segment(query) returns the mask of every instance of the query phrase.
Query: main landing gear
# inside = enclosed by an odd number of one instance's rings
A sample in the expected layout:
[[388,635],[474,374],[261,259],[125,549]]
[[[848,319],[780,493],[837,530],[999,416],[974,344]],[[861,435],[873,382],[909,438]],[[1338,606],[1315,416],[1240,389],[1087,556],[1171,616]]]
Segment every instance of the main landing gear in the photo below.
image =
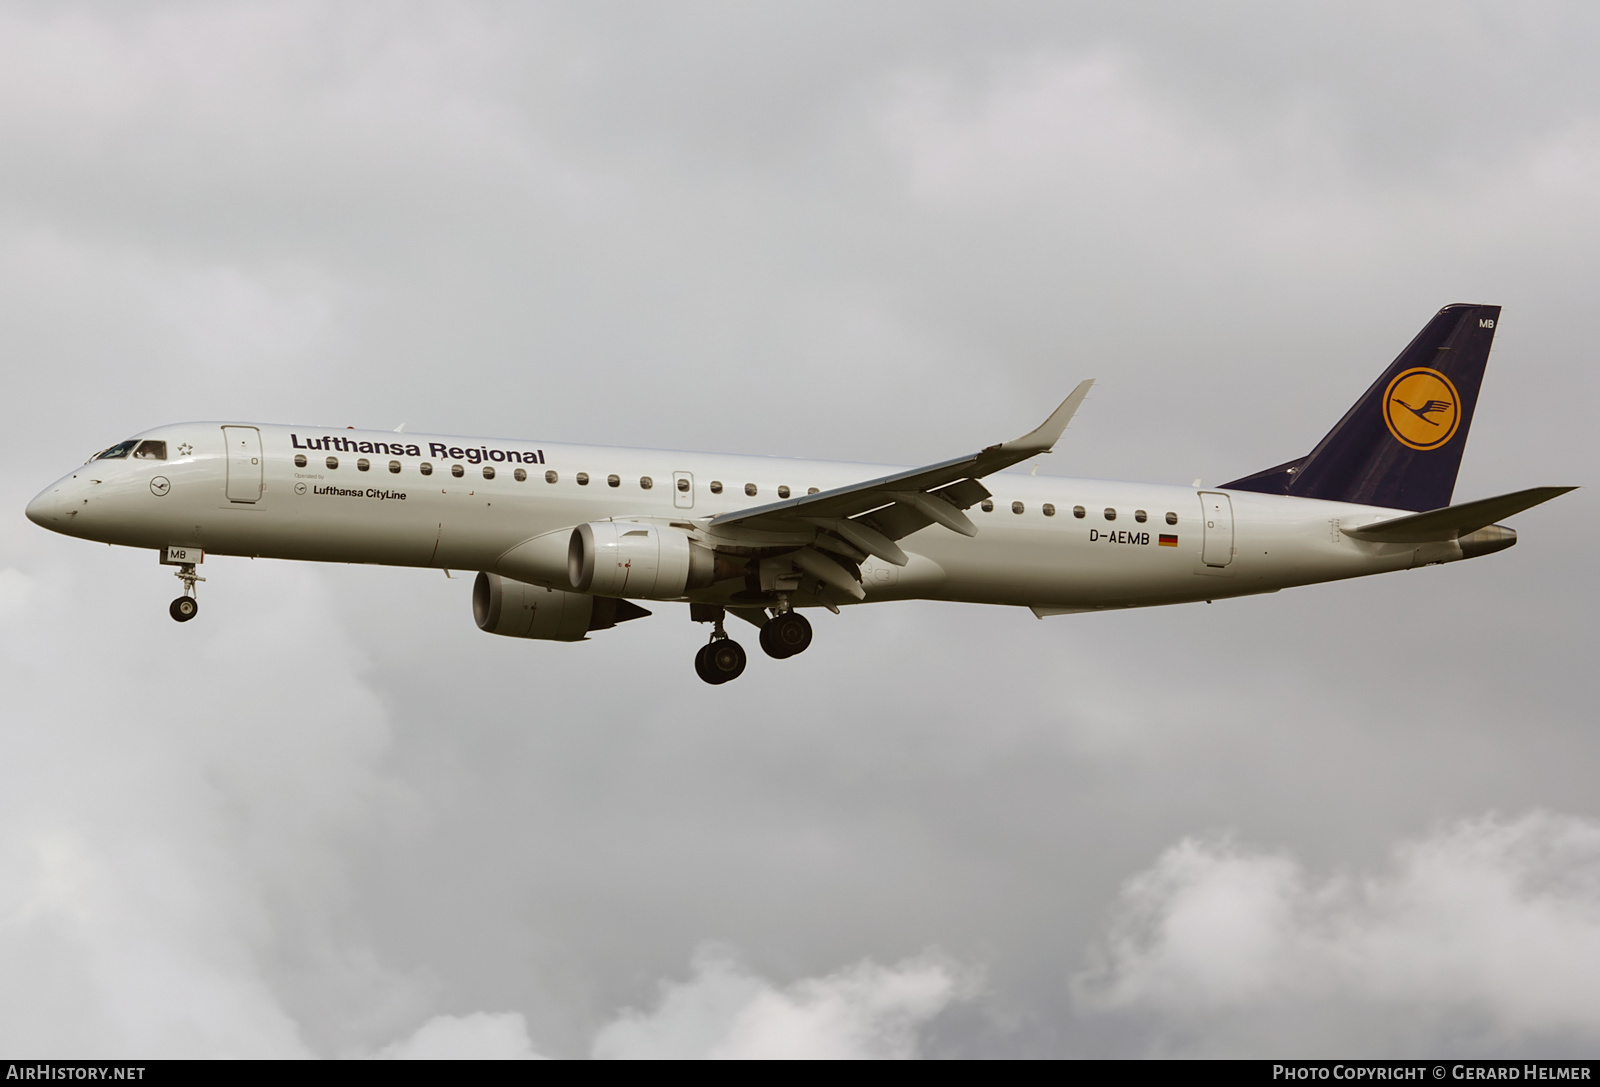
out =
[[[710,621],[715,625],[710,640],[695,656],[695,670],[702,680],[713,685],[719,685],[741,676],[747,664],[747,655],[743,647],[729,637],[724,629],[725,609],[719,606],[691,604],[694,621]],[[794,610],[786,608],[760,624],[759,642],[765,653],[775,659],[784,659],[802,652],[811,644],[813,633],[811,625],[807,619]],[[749,609],[756,617],[762,613],[756,609]],[[760,621],[751,617],[750,622]]]
[[695,669],[700,678],[707,683],[717,686],[736,678],[743,672],[747,663],[747,656],[742,646],[729,638],[724,628],[725,610],[721,606],[691,604],[691,616],[695,622],[711,621],[714,625],[710,641],[697,652],[695,659]]
[[701,679],[710,684],[719,685],[736,678],[744,672],[747,662],[747,655],[741,646],[719,631],[720,636],[713,634],[713,640],[699,650],[695,659],[695,668]]
[[198,612],[196,583],[207,580],[196,574],[196,565],[192,563],[185,563],[173,574],[184,582],[184,595],[174,599],[169,607],[169,613],[173,619],[179,622],[186,622],[195,617]]
[[762,649],[773,659],[785,659],[803,652],[811,643],[813,636],[811,624],[804,616],[793,610],[787,610],[773,617],[761,627],[759,638]]

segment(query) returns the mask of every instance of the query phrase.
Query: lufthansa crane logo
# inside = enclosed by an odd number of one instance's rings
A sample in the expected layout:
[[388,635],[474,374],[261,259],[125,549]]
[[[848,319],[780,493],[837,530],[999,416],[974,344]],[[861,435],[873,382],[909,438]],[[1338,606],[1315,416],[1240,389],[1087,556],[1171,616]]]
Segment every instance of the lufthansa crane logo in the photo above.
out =
[[1425,451],[1440,448],[1452,439],[1457,429],[1460,417],[1458,393],[1451,381],[1441,373],[1431,368],[1419,367],[1404,371],[1391,382],[1384,393],[1383,412],[1388,429],[1399,442],[1412,449]]

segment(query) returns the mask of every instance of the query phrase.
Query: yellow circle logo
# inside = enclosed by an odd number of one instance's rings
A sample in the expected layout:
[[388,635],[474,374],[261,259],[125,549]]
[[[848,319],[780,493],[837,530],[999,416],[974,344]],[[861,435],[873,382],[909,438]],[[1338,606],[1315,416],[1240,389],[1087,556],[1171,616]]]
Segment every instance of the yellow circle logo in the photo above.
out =
[[1420,366],[1401,373],[1389,385],[1384,394],[1383,411],[1388,428],[1395,438],[1409,448],[1426,451],[1438,448],[1448,443],[1455,434],[1460,418],[1459,397],[1453,384],[1441,372]]

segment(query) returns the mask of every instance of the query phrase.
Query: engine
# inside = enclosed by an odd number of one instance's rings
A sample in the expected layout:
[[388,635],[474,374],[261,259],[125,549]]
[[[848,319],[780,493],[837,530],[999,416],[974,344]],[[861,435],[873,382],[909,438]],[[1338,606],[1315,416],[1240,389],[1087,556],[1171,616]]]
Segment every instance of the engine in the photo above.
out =
[[681,531],[640,522],[586,522],[572,531],[568,552],[568,570],[571,586],[579,592],[611,596],[654,599],[680,598],[686,591],[710,585],[716,577],[716,554],[710,549],[696,543]]
[[486,632],[513,637],[565,641],[583,640],[588,632],[610,628],[621,622],[650,615],[648,611],[625,600],[599,598],[583,594],[539,587],[480,571],[473,586],[473,614],[478,627]]

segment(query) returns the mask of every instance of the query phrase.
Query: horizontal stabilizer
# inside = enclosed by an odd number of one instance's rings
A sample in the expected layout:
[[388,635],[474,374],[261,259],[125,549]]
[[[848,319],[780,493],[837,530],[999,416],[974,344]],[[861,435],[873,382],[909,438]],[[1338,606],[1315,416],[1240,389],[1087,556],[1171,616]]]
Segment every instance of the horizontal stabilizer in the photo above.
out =
[[1489,498],[1400,517],[1361,527],[1343,527],[1343,533],[1358,539],[1376,542],[1411,543],[1458,539],[1486,526],[1576,489],[1572,487],[1538,487]]

